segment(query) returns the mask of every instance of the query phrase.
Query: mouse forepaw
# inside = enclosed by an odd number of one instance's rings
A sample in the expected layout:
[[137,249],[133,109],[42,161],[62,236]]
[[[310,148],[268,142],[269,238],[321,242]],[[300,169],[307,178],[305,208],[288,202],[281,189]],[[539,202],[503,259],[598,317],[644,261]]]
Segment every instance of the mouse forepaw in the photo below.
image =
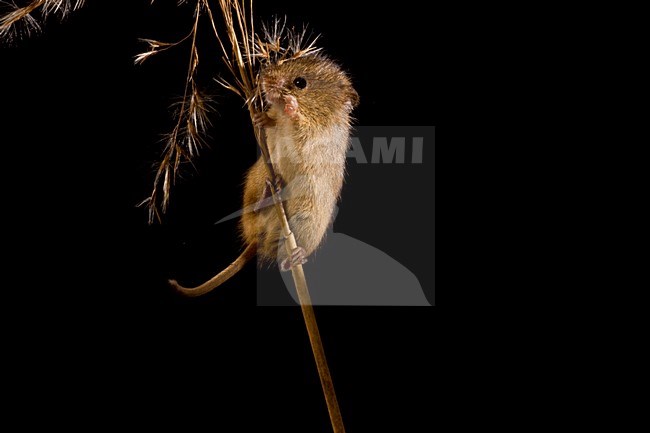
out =
[[275,120],[269,117],[267,113],[265,112],[259,112],[254,115],[253,121],[253,125],[254,123],[255,127],[264,128],[275,126]]
[[286,258],[281,262],[280,267],[281,271],[285,272],[291,270],[291,268],[298,265],[302,265],[307,263],[307,255],[305,250],[301,247],[296,247],[292,252],[290,256]]
[[295,118],[298,112],[299,106],[296,96],[288,95],[284,97],[285,101],[285,105],[284,110],[285,114],[291,118]]

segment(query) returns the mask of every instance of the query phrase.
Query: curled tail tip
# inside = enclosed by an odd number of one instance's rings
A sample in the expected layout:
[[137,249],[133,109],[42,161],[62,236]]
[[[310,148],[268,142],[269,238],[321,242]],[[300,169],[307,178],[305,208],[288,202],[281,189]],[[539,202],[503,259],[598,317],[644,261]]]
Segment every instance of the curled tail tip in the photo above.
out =
[[168,284],[177,292],[190,297],[196,297],[207,293],[219,286],[230,278],[235,274],[240,271],[243,266],[256,252],[256,244],[254,243],[248,245],[244,252],[242,252],[238,258],[225,269],[208,281],[194,288],[187,288],[180,285],[176,280],[170,279],[168,280]]
[[189,296],[197,296],[191,292],[194,290],[190,289],[181,286],[176,280],[172,279],[168,279],[168,284],[176,291],[184,295]]

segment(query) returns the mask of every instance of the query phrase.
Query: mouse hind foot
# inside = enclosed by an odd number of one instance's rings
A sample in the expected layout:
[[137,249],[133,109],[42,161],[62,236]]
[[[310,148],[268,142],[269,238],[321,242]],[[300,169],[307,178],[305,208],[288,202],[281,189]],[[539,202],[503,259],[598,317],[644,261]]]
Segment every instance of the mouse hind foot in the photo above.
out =
[[305,264],[307,261],[307,255],[305,249],[301,247],[296,247],[292,252],[290,256],[281,261],[280,266],[280,270],[284,272],[291,270],[292,267]]

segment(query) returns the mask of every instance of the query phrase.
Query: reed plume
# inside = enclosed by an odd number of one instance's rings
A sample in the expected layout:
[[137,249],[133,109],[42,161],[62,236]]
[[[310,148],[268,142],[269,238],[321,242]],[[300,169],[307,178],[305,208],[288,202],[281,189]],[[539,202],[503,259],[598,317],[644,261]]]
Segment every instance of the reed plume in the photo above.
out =
[[[71,12],[80,8],[84,5],[85,0],[34,0],[24,6],[19,6],[15,3],[1,2],[3,15],[0,16],[0,38],[6,42],[12,42],[23,36],[30,36],[32,33],[40,31],[40,22],[52,15],[58,15],[61,19],[66,17]],[[37,13],[38,19],[33,15]]]

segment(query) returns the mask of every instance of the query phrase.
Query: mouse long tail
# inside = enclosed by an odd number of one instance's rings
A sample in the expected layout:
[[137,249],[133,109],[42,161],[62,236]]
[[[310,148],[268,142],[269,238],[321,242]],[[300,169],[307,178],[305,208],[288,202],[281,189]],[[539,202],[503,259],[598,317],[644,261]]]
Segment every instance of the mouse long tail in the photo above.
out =
[[183,294],[192,297],[200,296],[209,292],[226,281],[242,269],[245,263],[255,256],[257,249],[257,245],[254,243],[248,245],[238,258],[226,268],[218,274],[208,281],[194,288],[187,288],[180,285],[174,280],[169,280],[169,284],[174,288]]

